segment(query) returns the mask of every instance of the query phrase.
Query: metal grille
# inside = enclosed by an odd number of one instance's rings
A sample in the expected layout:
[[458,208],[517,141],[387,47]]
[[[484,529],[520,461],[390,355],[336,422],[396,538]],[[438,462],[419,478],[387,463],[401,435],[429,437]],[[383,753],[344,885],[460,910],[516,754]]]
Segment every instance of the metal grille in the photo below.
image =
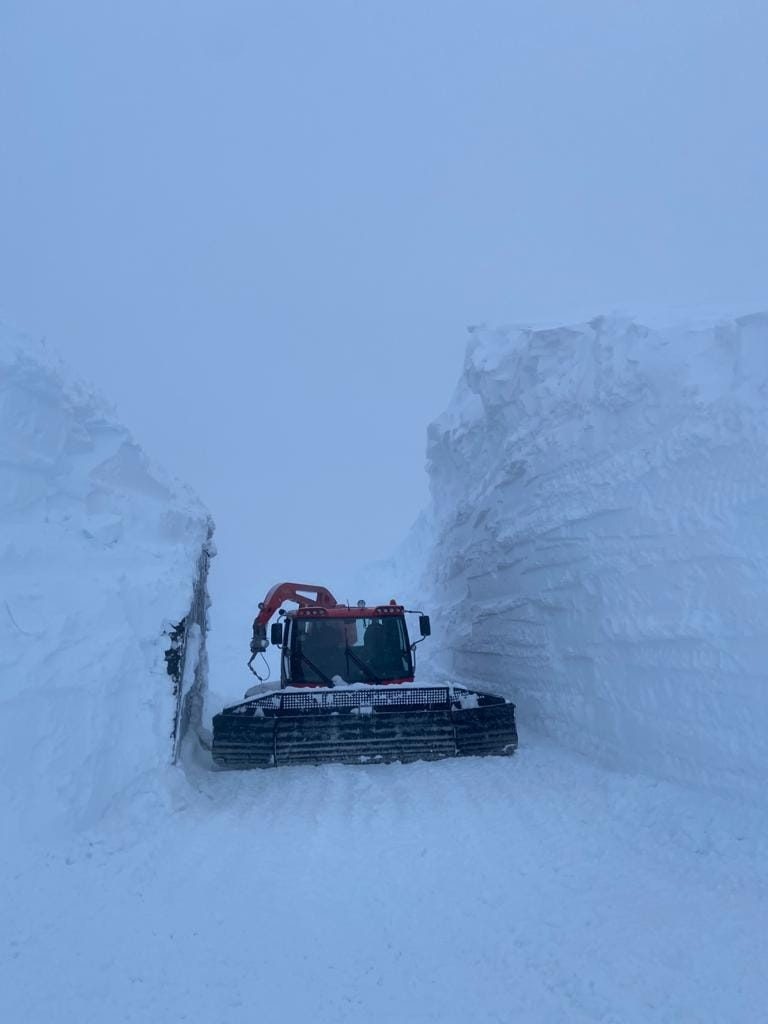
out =
[[384,689],[366,690],[358,689],[327,691],[309,691],[305,693],[289,692],[277,693],[258,698],[254,703],[258,706],[276,710],[293,710],[344,709],[368,706],[448,705],[448,689],[444,687],[402,688],[392,686]]

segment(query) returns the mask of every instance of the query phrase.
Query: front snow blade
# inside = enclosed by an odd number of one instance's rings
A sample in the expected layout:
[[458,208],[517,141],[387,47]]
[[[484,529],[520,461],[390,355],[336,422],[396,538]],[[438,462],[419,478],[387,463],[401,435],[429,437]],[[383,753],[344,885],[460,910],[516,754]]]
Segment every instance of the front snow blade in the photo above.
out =
[[354,763],[429,760],[468,755],[509,755],[518,747],[514,705],[497,696],[455,687],[374,686],[358,688],[275,691],[227,708],[213,718],[212,757],[219,768],[238,769],[333,762]]

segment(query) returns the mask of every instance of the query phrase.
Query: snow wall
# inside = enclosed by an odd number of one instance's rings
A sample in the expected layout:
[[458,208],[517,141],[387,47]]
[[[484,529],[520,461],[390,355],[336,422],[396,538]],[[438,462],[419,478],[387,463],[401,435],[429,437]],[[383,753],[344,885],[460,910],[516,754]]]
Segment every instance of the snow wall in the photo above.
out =
[[745,794],[762,791],[768,772],[768,313],[673,329],[652,328],[627,317],[602,317],[577,326],[552,329],[473,329],[462,377],[447,412],[429,428],[428,456],[433,506],[426,513],[434,539],[424,579],[436,612],[442,668],[463,681],[483,683],[517,702],[522,744],[529,729],[542,730],[611,765]]
[[[0,329],[0,733],[0,784],[6,821],[37,830],[56,823],[81,824],[104,812],[121,794],[150,787],[173,757],[172,732],[176,715],[187,716],[204,668],[205,579],[212,528],[208,514],[193,495],[152,465],[102,400],[74,380],[43,348]],[[176,692],[184,681],[185,700]]]

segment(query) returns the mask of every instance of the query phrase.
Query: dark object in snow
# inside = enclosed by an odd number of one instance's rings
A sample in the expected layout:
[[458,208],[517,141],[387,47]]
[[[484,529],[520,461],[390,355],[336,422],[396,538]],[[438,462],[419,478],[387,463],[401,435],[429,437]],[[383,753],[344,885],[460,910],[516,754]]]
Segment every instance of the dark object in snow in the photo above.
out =
[[[267,647],[266,626],[285,600],[298,604],[298,610],[280,613],[282,620],[271,627],[271,642],[281,647],[281,689],[256,688],[246,694],[246,700],[226,708],[213,719],[212,757],[219,767],[237,769],[332,762],[352,763],[427,760],[470,755],[509,755],[518,747],[514,705],[501,697],[456,686],[414,684],[415,648],[431,631],[428,615],[409,611],[394,601],[380,606],[339,605],[326,588],[286,583],[271,588],[254,623],[249,666]],[[418,613],[421,639],[410,643],[405,616]]]
[[186,627],[186,618],[184,618],[169,631],[170,645],[164,654],[167,672],[174,681],[174,696],[181,682],[181,665]]

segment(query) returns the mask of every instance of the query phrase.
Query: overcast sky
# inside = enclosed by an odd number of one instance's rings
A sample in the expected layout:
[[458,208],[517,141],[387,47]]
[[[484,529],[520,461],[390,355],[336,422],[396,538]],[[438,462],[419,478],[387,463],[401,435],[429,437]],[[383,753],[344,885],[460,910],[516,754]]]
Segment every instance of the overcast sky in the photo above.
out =
[[615,306],[766,301],[768,274],[768,3],[745,0],[453,0],[302,0],[123,0],[0,0],[0,319],[46,339],[109,396],[148,451],[196,488],[219,523],[219,587],[253,587],[255,600],[273,579],[300,576],[323,582],[384,554],[401,538],[426,499],[425,429],[446,403],[460,369],[467,323],[590,315]]

